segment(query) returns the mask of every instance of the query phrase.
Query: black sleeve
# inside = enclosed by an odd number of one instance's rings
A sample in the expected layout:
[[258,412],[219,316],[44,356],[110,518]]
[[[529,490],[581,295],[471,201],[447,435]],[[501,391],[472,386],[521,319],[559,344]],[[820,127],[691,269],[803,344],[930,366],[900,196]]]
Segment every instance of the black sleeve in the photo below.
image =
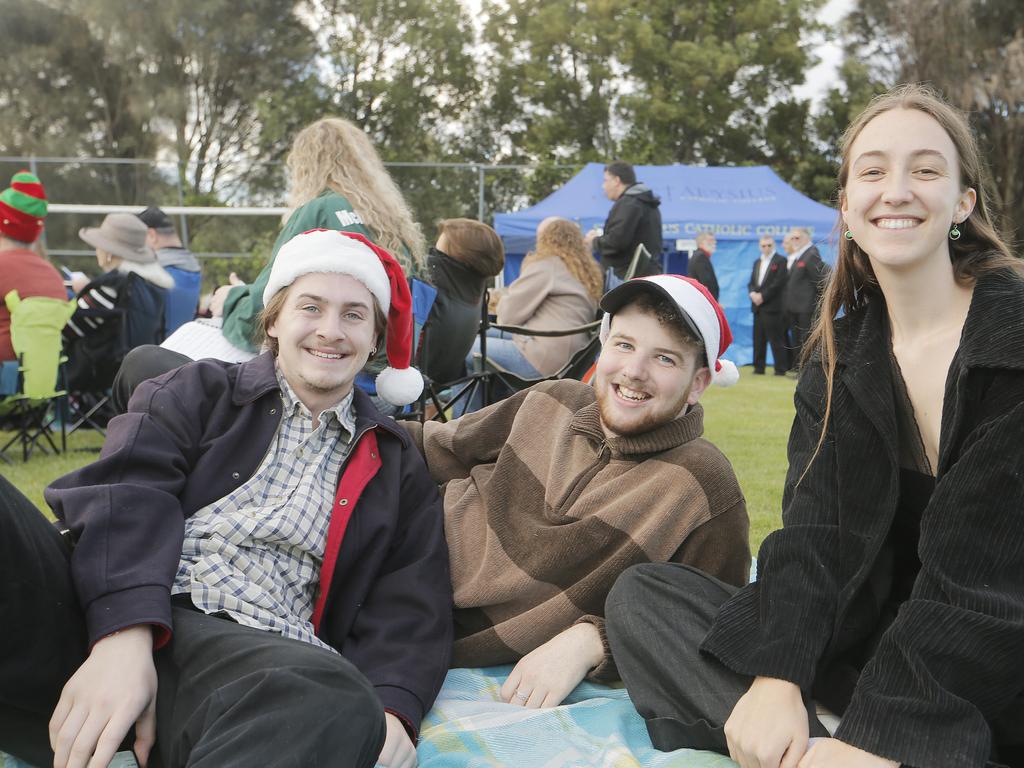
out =
[[617,267],[628,265],[633,255],[629,249],[638,241],[636,235],[641,216],[638,206],[625,199],[620,199],[613,207],[606,221],[603,234],[594,240],[594,244],[604,264],[608,266]]

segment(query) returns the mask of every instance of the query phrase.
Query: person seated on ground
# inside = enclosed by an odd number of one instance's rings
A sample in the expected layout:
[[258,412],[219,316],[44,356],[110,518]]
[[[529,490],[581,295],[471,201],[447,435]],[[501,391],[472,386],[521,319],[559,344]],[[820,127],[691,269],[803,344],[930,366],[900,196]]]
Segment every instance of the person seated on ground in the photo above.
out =
[[[743,767],[921,766],[955,768],[1024,764],[1024,533],[1020,514],[1024,493],[1020,441],[1024,428],[1024,289],[1022,267],[996,233],[987,209],[983,164],[966,118],[925,87],[911,84],[877,97],[854,121],[843,137],[839,183],[844,236],[797,387],[781,530],[768,535],[760,549],[756,582],[740,590],[694,570],[670,565],[642,565],[623,574],[607,600],[607,635],[627,687],[659,750],[694,747],[728,753]],[[842,718],[815,717],[811,697]]]
[[43,186],[37,177],[24,170],[12,176],[10,187],[0,193],[0,361],[15,360],[15,355],[10,336],[10,314],[3,299],[11,290],[16,290],[22,299],[38,296],[59,299],[67,298],[62,278],[53,266],[31,248],[43,231],[43,223],[47,213],[47,200]]
[[465,359],[475,337],[480,321],[481,307],[488,280],[501,272],[504,266],[504,247],[500,238],[491,226],[471,219],[458,218],[440,221],[436,245],[430,249],[427,262],[430,283],[436,288],[438,293],[423,331],[421,346],[424,351],[421,361],[423,372],[434,381],[442,384],[451,382],[465,375]]
[[[552,216],[538,226],[536,248],[524,259],[519,277],[501,294],[496,307],[498,325],[515,325],[538,330],[554,330],[578,327],[594,321],[603,289],[603,280],[600,267],[584,244],[582,233],[575,222]],[[525,378],[542,378],[557,373],[588,340],[586,333],[560,337],[541,337],[492,331],[487,344],[488,358],[509,371]],[[479,339],[473,346],[473,354],[480,354]]]
[[67,381],[73,389],[101,390],[109,387],[126,352],[142,344],[158,344],[164,337],[164,309],[167,290],[174,286],[174,280],[157,261],[154,253],[146,244],[146,227],[136,216],[124,213],[114,213],[105,217],[100,227],[80,229],[78,237],[96,249],[96,257],[103,274],[86,282],[77,292],[78,308],[64,329],[64,340],[68,358]]
[[171,220],[163,210],[155,206],[150,206],[137,215],[147,228],[147,245],[156,252],[157,262],[174,278],[175,284],[168,292],[165,304],[165,332],[168,336],[184,323],[190,321],[196,316],[201,286],[201,270],[199,262],[191,251],[184,247]]
[[597,681],[617,677],[603,635],[604,596],[622,570],[634,562],[671,561],[691,564],[737,586],[746,582],[749,571],[748,519],[743,496],[729,461],[703,437],[702,393],[712,381],[727,384],[736,380],[736,366],[719,358],[732,339],[720,307],[688,278],[666,275],[628,281],[603,297],[602,347],[594,387],[573,380],[545,381],[487,408],[448,423],[403,423],[423,452],[431,475],[443,488],[445,524],[455,599],[455,666],[516,665],[501,692],[505,701],[530,707],[556,706],[588,675]]
[[452,646],[451,589],[438,492],[409,436],[390,419],[380,416],[352,381],[376,347],[384,343],[393,365],[378,382],[383,390],[419,375],[409,366],[409,292],[400,268],[390,255],[358,235],[322,230],[299,235],[283,247],[265,288],[263,322],[271,350],[244,364],[196,361],[139,387],[126,414],[112,419],[101,459],[54,482],[44,496],[71,534],[65,541],[7,481],[0,482],[0,599],[10,630],[3,633],[0,687],[0,748],[37,765],[105,765],[134,723],[134,750],[144,765],[155,744],[162,766],[248,766],[272,764],[357,766],[414,764],[416,732],[444,679]]
[[223,333],[234,346],[253,352],[259,351],[258,323],[263,291],[280,248],[296,235],[313,228],[324,228],[358,233],[387,249],[400,263],[407,276],[426,280],[426,243],[409,207],[366,134],[357,125],[339,118],[323,118],[307,126],[296,136],[286,162],[290,184],[288,206],[291,210],[274,245],[270,261],[252,284],[239,283],[218,288],[211,306],[212,315],[223,317]]

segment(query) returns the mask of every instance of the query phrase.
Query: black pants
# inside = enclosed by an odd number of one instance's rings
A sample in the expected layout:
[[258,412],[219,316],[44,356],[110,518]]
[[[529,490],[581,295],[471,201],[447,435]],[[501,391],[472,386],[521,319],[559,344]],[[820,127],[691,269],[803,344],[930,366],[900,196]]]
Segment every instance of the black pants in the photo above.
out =
[[[386,735],[382,707],[370,683],[345,659],[326,650],[176,605],[173,609],[174,637],[154,655],[158,675],[156,765],[211,768],[265,766],[373,766]],[[8,480],[0,477],[0,655],[0,749],[36,766],[53,764],[46,726],[65,683],[87,656],[87,642],[83,614],[76,598],[69,565],[71,547]]]
[[775,373],[781,375],[791,368],[789,363],[790,353],[787,344],[785,323],[781,312],[766,312],[762,310],[754,313],[753,338],[753,365],[755,372],[764,373],[766,366],[766,351],[769,344],[772,352]]
[[[669,563],[635,565],[625,571],[615,583],[606,601],[606,632],[617,667],[637,710],[645,719],[654,747],[666,751],[686,747],[729,754],[723,727],[738,699],[747,691],[753,679],[730,670],[713,658],[700,654],[699,648],[722,604],[735,593],[737,589],[690,567]],[[1024,701],[1020,698],[992,724],[995,737],[997,762],[988,763],[1019,768],[1024,766]],[[805,698],[809,717],[810,737],[829,735],[813,713],[813,702]]]
[[155,345],[142,345],[131,350],[125,357],[114,379],[112,387],[112,402],[117,415],[126,412],[128,403],[136,387],[144,381],[161,375],[192,361],[191,358]]
[[[663,563],[638,565],[628,569],[618,578],[606,601],[606,632],[617,668],[639,713],[644,717],[654,747],[667,751],[685,747],[729,754],[723,727],[739,698],[748,690],[753,678],[733,672],[713,658],[701,655],[698,649],[722,604],[736,592],[736,588],[687,566]],[[828,732],[814,715],[808,700],[810,736],[828,736]]]

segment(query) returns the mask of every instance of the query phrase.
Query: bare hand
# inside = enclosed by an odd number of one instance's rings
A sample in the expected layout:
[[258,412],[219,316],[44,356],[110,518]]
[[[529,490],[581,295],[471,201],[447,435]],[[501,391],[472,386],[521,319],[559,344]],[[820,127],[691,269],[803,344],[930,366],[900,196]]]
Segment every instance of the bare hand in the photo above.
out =
[[223,315],[223,308],[230,290],[235,286],[232,284],[219,286],[213,293],[210,300],[209,310],[212,317],[219,317]]
[[760,306],[763,302],[763,295],[759,292],[751,292],[749,295],[752,302],[755,306]]
[[570,627],[522,658],[516,665],[501,689],[500,696],[503,701],[531,708],[557,707],[585,677],[587,673],[603,661],[604,651],[597,628],[590,623],[581,623]]
[[386,711],[385,715],[386,727],[386,736],[384,745],[378,758],[378,765],[388,768],[414,768],[417,764],[416,750],[404,726],[398,717]]
[[798,764],[798,768],[898,768],[899,762],[879,757],[841,741],[830,738],[815,739],[808,750]]
[[136,737],[133,748],[142,766],[147,764],[156,733],[155,710],[157,679],[152,653],[153,642],[151,627],[144,625],[129,628],[104,638],[96,643],[87,659],[66,684],[49,723],[50,744],[55,753],[54,768],[106,768],[133,723]]
[[792,683],[778,679],[758,677],[736,704],[724,727],[730,756],[743,768],[795,768],[808,748],[809,730],[808,714],[804,705],[799,687]]
[[591,229],[593,230],[588,231],[584,237],[585,246],[589,249],[592,249],[593,241],[598,237],[598,233],[596,229]]
[[90,278],[82,272],[73,272],[70,281],[72,291],[77,295],[85,287],[89,284]]

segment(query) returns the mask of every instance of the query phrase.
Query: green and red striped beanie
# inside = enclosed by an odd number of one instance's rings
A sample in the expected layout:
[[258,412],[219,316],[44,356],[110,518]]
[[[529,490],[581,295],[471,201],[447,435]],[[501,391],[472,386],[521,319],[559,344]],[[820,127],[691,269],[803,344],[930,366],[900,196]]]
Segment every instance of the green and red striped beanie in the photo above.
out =
[[45,191],[39,179],[33,174],[27,171],[20,171],[11,178],[11,186],[0,193],[0,234],[21,242],[30,243],[34,242],[42,232],[44,219],[48,209]]

